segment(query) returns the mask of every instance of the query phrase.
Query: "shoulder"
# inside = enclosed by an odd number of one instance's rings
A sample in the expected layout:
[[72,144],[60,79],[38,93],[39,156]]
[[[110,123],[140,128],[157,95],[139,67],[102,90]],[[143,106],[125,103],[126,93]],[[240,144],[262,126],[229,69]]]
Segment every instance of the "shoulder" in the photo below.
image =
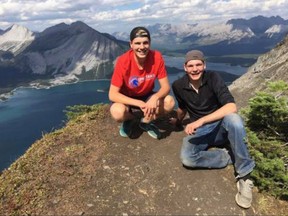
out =
[[155,56],[162,56],[161,52],[157,50],[150,50],[155,53]]
[[209,83],[210,82],[215,83],[217,81],[222,81],[222,78],[219,73],[218,73],[214,71],[205,71],[204,79]]
[[217,73],[218,72],[207,70],[206,70],[205,73],[208,78],[217,78],[221,76]]
[[227,86],[224,80],[218,72],[212,71],[210,71],[205,73],[205,77],[203,82],[204,84],[206,79],[206,82],[210,88],[214,89],[215,91],[222,90],[227,88]]
[[132,51],[133,52],[130,48],[129,50],[122,54],[123,55],[118,56],[117,60],[118,59],[119,60],[123,60],[130,59],[132,55]]
[[188,76],[184,75],[183,76],[176,80],[172,83],[172,87],[176,88],[180,88],[181,86],[181,88],[185,86],[186,82],[189,82],[187,81],[187,77]]
[[116,64],[125,65],[130,64],[130,62],[132,58],[133,51],[131,49],[127,51],[121,55],[117,57],[116,62]]

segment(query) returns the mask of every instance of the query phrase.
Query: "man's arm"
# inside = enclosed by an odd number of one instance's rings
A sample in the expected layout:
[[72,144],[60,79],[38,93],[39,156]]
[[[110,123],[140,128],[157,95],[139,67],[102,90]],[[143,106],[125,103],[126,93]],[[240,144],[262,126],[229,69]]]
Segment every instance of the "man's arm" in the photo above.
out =
[[201,118],[197,120],[198,122],[198,120],[202,122],[202,125],[208,123],[222,119],[225,116],[232,113],[236,113],[237,112],[237,108],[235,103],[228,103],[226,104],[217,110],[212,113]]
[[169,94],[170,90],[170,86],[169,82],[168,77],[164,77],[164,78],[158,80],[160,85],[160,87],[159,91],[158,91],[154,94],[157,95],[158,98],[162,98],[166,97]]
[[212,113],[201,118],[191,123],[186,126],[185,131],[188,134],[193,134],[197,128],[198,128],[205,124],[222,119],[226,115],[237,112],[237,108],[235,103],[227,103],[217,110]]
[[168,77],[163,77],[165,78],[159,79],[160,89],[155,93],[151,96],[145,104],[145,108],[142,109],[143,112],[145,117],[152,119],[155,118],[155,117],[159,103],[159,99],[163,98],[167,96],[170,90],[170,87]]
[[167,96],[170,90],[170,87],[168,77],[164,77],[166,78],[159,79],[160,88],[156,93],[152,95],[146,103],[146,108],[149,109],[156,109],[158,105],[158,100]]
[[182,124],[182,122],[186,115],[187,111],[188,110],[182,109],[178,107],[176,111],[176,118],[170,118],[170,123],[177,126],[181,126]]

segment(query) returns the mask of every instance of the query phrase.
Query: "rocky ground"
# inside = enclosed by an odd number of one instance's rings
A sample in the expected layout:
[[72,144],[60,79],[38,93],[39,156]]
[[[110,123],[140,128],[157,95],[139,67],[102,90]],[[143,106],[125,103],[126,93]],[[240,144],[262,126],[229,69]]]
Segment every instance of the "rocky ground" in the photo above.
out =
[[132,139],[119,137],[119,124],[111,120],[107,113],[107,106],[102,112],[85,115],[76,121],[70,122],[66,127],[51,134],[46,135],[32,146],[29,151],[0,176],[0,215],[7,215],[18,214],[23,215],[285,215],[288,208],[288,203],[278,200],[257,192],[257,186],[253,192],[254,198],[252,206],[248,211],[239,207],[235,202],[236,186],[233,166],[216,170],[190,170],[183,167],[179,158],[179,153],[184,132],[176,130],[163,119],[159,126],[163,133],[163,139],[155,140],[135,126],[136,133]]

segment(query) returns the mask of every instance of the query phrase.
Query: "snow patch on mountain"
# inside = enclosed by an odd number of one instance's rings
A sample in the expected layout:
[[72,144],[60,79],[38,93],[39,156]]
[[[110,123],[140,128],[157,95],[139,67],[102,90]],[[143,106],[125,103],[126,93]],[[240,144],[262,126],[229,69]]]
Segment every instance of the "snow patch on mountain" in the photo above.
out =
[[288,32],[288,25],[273,25],[273,26],[266,30],[265,33],[269,38],[273,37],[273,35],[281,33],[285,33]]
[[207,24],[197,25],[193,28],[191,33],[189,34],[192,35],[194,34],[203,37],[211,41],[218,42],[225,40],[230,40],[228,41],[234,42],[239,40],[245,37],[253,37],[254,33],[248,28],[240,30],[238,29],[234,29],[232,24],[219,23],[221,24]]

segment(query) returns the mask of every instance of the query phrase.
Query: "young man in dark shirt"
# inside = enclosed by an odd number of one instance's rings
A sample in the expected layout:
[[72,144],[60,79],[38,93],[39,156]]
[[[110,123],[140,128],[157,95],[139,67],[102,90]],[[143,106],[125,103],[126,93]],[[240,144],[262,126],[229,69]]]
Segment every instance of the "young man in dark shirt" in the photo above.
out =
[[[237,113],[237,108],[234,99],[223,80],[217,73],[205,71],[206,67],[204,56],[202,52],[198,50],[192,50],[186,54],[184,66],[186,73],[183,77],[175,81],[172,85],[173,92],[178,103],[177,114],[177,118],[170,120],[173,124],[180,124],[188,111],[191,122],[187,124],[184,130],[187,135],[183,140],[181,152],[181,160],[184,166],[195,168],[222,168],[234,162],[236,174],[238,192],[235,198],[238,205],[244,208],[251,207],[253,182],[249,179],[249,175],[252,171],[255,165],[254,161],[250,157],[245,140],[246,134],[241,117]],[[229,141],[231,152],[231,156],[225,148],[217,148],[209,149],[210,147],[221,146]]]

